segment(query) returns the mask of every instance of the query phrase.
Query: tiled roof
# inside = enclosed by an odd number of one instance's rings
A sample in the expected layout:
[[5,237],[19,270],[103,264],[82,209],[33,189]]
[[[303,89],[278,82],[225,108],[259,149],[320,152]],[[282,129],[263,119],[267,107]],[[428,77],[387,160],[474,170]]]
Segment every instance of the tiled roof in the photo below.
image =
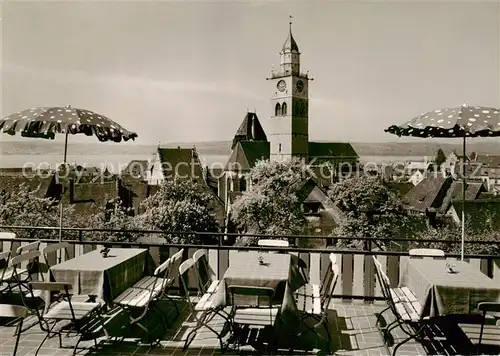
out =
[[15,191],[22,185],[20,184],[25,184],[30,190],[35,191],[37,196],[42,197],[46,197],[48,192],[49,187],[52,182],[55,176],[52,174],[46,178],[43,178],[38,175],[31,177],[25,177],[21,175],[15,174],[0,174],[0,191],[5,190],[7,193]]
[[385,184],[389,189],[390,190],[396,193],[400,196],[402,197],[406,195],[410,190],[414,188],[413,184],[409,182],[389,182]]
[[248,141],[268,141],[265,133],[256,114],[248,112],[243,120],[234,137],[233,142],[231,148],[232,150],[236,146],[237,142]]
[[[462,180],[458,181],[453,181],[446,195],[440,208],[440,213],[446,213],[450,205],[453,200],[462,200],[463,196],[462,187]],[[472,182],[468,181],[470,182],[466,182],[466,200],[474,200],[479,198],[480,193],[486,191],[486,190],[482,182]]]
[[432,208],[437,208],[441,207],[442,203],[451,184],[452,180],[451,178],[445,178],[440,175],[432,175],[429,177],[425,178],[416,186],[405,195],[404,200],[411,209],[421,212],[426,212],[427,209]]
[[181,148],[158,148],[158,152],[163,169],[163,172],[166,179],[171,179],[175,178],[183,180],[186,179],[194,179],[197,181],[203,181],[203,175],[201,163],[195,149],[193,148]]
[[238,142],[233,151],[226,165],[225,170],[236,170],[240,169],[245,171],[250,169],[254,167],[256,163],[260,160],[264,160],[269,159],[270,153],[270,142],[254,141],[252,142]]
[[350,143],[336,142],[308,142],[308,154],[310,162],[314,157],[322,160],[334,160],[340,158],[344,158],[355,159],[359,158],[356,152]]

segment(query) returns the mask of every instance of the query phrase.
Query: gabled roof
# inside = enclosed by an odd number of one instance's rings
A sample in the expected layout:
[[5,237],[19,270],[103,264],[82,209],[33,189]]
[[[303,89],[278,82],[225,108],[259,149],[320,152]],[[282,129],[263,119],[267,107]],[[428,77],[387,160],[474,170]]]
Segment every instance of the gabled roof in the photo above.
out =
[[405,195],[404,200],[411,209],[421,212],[425,212],[430,208],[439,208],[441,205],[451,184],[452,180],[451,178],[445,178],[440,175],[432,175],[429,177],[425,178]]
[[308,154],[310,162],[314,157],[321,160],[333,160],[339,158],[346,158],[355,159],[360,158],[350,143],[336,142],[308,142]]
[[385,184],[388,188],[390,190],[394,192],[400,196],[401,197],[405,196],[408,192],[414,188],[414,184],[407,182],[389,182]]
[[268,141],[265,133],[256,114],[254,113],[248,112],[243,120],[234,137],[231,149],[235,147],[237,142],[252,141]]
[[237,171],[241,170],[245,171],[249,170],[254,167],[256,163],[260,160],[265,160],[269,159],[270,153],[270,142],[254,141],[252,142],[238,142],[233,150],[227,163],[224,170],[231,171]]
[[[440,208],[440,213],[446,213],[452,201],[457,200],[463,200],[462,181],[453,181],[446,195]],[[474,200],[479,198],[481,192],[486,191],[482,182],[472,182],[468,181],[466,184],[466,192],[465,196],[466,200]]]
[[162,166],[165,179],[171,179],[175,178],[183,180],[188,179],[193,179],[197,181],[204,181],[203,177],[202,166],[198,156],[194,148],[182,148],[178,147],[176,148],[158,148],[158,153]]

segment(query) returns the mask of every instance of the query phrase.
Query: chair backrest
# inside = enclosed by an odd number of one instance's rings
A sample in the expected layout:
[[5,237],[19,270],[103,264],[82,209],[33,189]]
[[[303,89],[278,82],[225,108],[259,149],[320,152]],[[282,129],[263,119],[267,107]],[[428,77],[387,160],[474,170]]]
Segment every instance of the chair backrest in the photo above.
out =
[[161,278],[167,278],[168,276],[166,274],[171,263],[171,259],[169,258],[157,267],[154,272],[154,276]]
[[27,316],[29,311],[26,307],[18,305],[4,304],[0,304],[0,317],[11,318],[24,318]]
[[187,276],[189,270],[195,265],[195,263],[194,259],[190,258],[181,263],[178,269],[178,271],[183,289],[184,289],[184,297],[192,311],[194,311],[194,307],[190,298],[189,297],[189,289],[187,284],[186,283],[186,274]]
[[61,260],[64,254],[64,258],[66,261],[69,257],[68,250],[70,246],[68,242],[59,242],[61,243],[50,244],[43,248],[42,253],[48,265],[48,259],[49,261],[48,255],[51,253],[58,252],[56,251],[61,251]]
[[412,257],[445,257],[445,254],[443,250],[437,249],[432,249],[423,248],[419,249],[413,249],[409,250],[409,255]]
[[169,278],[176,279],[179,275],[179,268],[181,264],[184,251],[184,249],[181,249],[171,257],[170,256],[171,262],[171,264],[169,268],[169,274],[168,272]]
[[289,247],[289,242],[284,240],[272,239],[262,239],[258,241],[258,245],[260,246],[269,247]]
[[198,281],[199,289],[202,294],[206,293],[212,282],[216,279],[216,275],[210,266],[207,256],[207,253],[205,249],[199,249],[193,254],[193,259],[196,265],[196,277]]
[[389,307],[395,316],[399,319],[401,319],[401,316],[396,306],[392,297],[391,289],[390,285],[390,281],[388,277],[384,271],[383,272],[382,266],[375,256],[373,256],[373,260],[376,268],[376,273],[383,295],[387,302]]
[[321,309],[325,314],[330,303],[340,272],[339,266],[335,263],[330,263],[329,269],[325,278],[324,282],[321,286],[320,293]]
[[[72,289],[72,285],[70,283],[54,282],[30,282],[28,285],[32,298],[36,297],[35,296],[33,291],[36,290],[48,292],[64,292],[64,298],[68,304],[70,309],[72,320],[76,321],[75,313],[72,305],[69,291]],[[35,308],[36,313],[40,321],[44,318],[41,311]],[[67,318],[67,315],[61,318],[62,319]]]
[[23,254],[29,252],[38,250],[41,242],[39,241],[35,241],[26,245],[18,247],[16,251],[17,254]]
[[227,289],[231,297],[231,304],[236,307],[234,296],[256,297],[256,299],[257,303],[243,303],[247,306],[260,307],[260,297],[267,297],[267,307],[272,308],[272,300],[275,292],[274,289],[267,287],[242,286],[239,285],[230,285]]
[[332,276],[333,268],[332,270],[333,265],[336,265],[336,258],[335,254],[331,253],[329,256],[329,262],[326,273],[321,282],[320,289],[320,295],[326,295],[328,286],[328,283],[332,280]]
[[9,265],[9,261],[11,253],[10,251],[5,251],[0,253],[0,281],[3,281],[4,275]]

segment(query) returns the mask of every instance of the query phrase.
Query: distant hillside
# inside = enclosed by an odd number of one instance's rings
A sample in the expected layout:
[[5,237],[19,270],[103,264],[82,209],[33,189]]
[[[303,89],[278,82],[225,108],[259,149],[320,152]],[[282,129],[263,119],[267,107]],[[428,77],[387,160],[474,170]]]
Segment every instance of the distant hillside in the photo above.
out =
[[[359,156],[434,156],[440,147],[447,154],[454,151],[460,154],[462,150],[461,140],[457,139],[457,143],[448,143],[434,142],[430,139],[423,139],[418,142],[355,143],[351,143]],[[143,155],[147,157],[155,151],[157,145],[139,145],[127,142],[122,144],[110,143],[91,143],[87,144],[77,143],[69,143],[68,148],[68,154],[75,155],[99,155],[103,154],[124,155]],[[64,145],[60,142],[40,140],[27,140],[11,142],[0,141],[0,155],[63,155]],[[176,142],[161,144],[161,147],[191,147],[195,146],[200,155],[209,156],[222,156],[230,154],[231,141],[208,141],[206,142],[186,142],[180,143]],[[499,139],[477,140],[471,139],[467,141],[467,153],[474,152],[486,154],[500,154],[500,137]]]

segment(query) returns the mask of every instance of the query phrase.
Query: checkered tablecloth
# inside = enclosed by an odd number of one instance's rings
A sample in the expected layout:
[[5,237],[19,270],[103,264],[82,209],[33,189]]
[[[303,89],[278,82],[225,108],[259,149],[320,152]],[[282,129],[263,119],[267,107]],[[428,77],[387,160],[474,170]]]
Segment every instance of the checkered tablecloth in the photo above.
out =
[[477,309],[478,302],[500,302],[500,284],[487,276],[475,267],[466,262],[458,261],[453,262],[458,273],[449,273],[445,265],[451,261],[436,259],[409,259],[407,265],[403,268],[400,280],[400,286],[406,286],[414,293],[422,308],[421,313],[422,317],[428,316],[432,317],[456,314],[470,314]]
[[50,268],[51,275],[55,281],[71,283],[73,287],[72,293],[84,295],[95,295],[107,302],[111,301],[117,296],[140,279],[144,274],[146,262],[146,249],[128,249],[112,248],[109,252],[108,257],[104,258],[97,249],[59,264],[55,265]]

